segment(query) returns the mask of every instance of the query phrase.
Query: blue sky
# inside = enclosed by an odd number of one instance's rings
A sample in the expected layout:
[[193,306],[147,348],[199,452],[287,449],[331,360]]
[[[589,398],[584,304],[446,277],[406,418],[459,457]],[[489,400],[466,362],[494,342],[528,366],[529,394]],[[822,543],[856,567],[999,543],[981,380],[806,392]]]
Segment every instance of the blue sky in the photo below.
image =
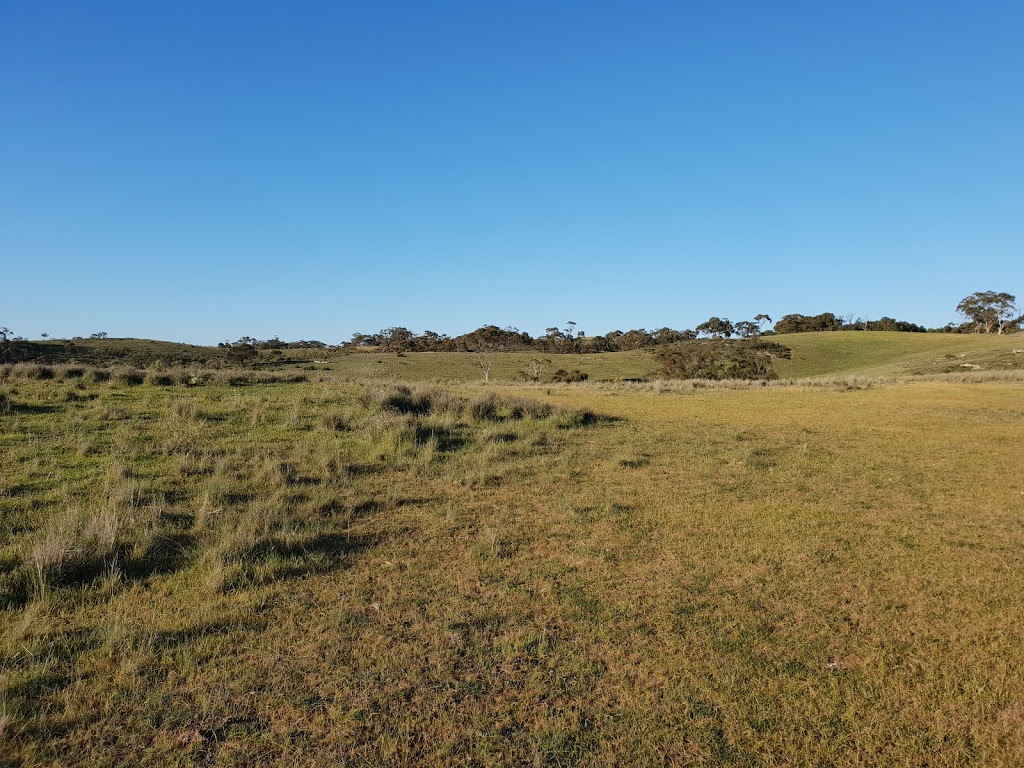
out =
[[572,320],[589,333],[638,327],[692,327],[714,314],[735,320],[791,312],[891,316],[935,326],[954,320],[957,301],[977,289],[1024,294],[1024,8],[1021,2],[528,2],[65,2],[0,0],[0,323],[29,338],[96,333],[211,343],[244,335],[336,342],[394,324],[455,335],[489,323],[536,332]]

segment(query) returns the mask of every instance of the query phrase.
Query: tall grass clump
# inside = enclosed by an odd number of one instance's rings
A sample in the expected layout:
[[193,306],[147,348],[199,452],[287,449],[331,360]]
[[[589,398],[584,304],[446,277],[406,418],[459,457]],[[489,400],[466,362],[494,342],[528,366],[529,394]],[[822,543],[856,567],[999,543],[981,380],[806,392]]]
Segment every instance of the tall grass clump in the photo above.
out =
[[89,510],[70,508],[53,515],[42,531],[28,546],[24,559],[32,574],[41,595],[45,595],[48,588],[90,581],[106,572],[113,572],[117,569],[120,550],[121,517],[115,509]]
[[20,367],[21,375],[25,378],[39,380],[53,380],[56,376],[56,371],[52,366],[32,363]]
[[112,371],[112,379],[117,383],[126,386],[138,386],[144,383],[145,379],[145,373],[139,369],[129,368],[120,368]]

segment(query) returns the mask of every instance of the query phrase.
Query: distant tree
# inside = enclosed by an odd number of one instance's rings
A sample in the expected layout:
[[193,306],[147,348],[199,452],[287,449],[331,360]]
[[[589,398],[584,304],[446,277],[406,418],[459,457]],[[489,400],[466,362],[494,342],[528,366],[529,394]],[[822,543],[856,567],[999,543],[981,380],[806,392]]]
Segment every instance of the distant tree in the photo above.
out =
[[779,334],[825,331],[837,331],[842,329],[843,325],[842,320],[831,312],[827,312],[814,316],[805,316],[801,314],[786,314],[774,325],[774,331]]
[[45,332],[41,333],[41,338],[44,339],[44,340],[49,338],[49,334]]
[[755,337],[760,335],[761,327],[757,322],[746,320],[735,323],[735,330],[738,336],[745,338]]
[[672,328],[664,327],[652,332],[651,337],[654,343],[659,345],[664,344],[674,343],[685,339],[685,332],[681,332]]
[[489,383],[491,370],[494,360],[494,347],[484,344],[480,344],[474,351],[476,356],[476,360],[483,373],[484,379],[484,383]]
[[0,361],[5,362],[12,360],[13,336],[13,332],[7,327],[0,327]]
[[404,327],[391,327],[381,331],[379,336],[385,349],[394,352],[405,352],[411,349],[416,338],[414,332]]
[[25,359],[29,356],[29,347],[25,338],[14,334],[8,327],[0,327],[0,362],[13,362],[18,360]]
[[539,383],[544,373],[551,363],[551,359],[535,357],[530,359],[524,372],[528,380]]
[[727,319],[712,317],[705,322],[696,327],[697,333],[715,338],[730,338],[736,331],[734,325]]
[[887,331],[908,332],[918,332],[922,333],[928,331],[925,327],[906,321],[901,321],[885,316],[877,320],[865,320],[861,319],[844,325],[844,330]]
[[514,332],[505,330],[493,325],[488,325],[480,328],[462,338],[468,350],[475,353],[477,365],[481,368],[484,376],[484,382],[489,383],[491,370],[495,357],[495,353],[502,349],[507,349],[510,335],[515,336]]
[[1015,305],[1016,297],[1008,293],[1002,292],[984,291],[974,293],[962,300],[957,306],[957,312],[968,318],[974,325],[977,332],[1002,334],[1007,328],[1018,323],[1021,318],[1015,318],[1017,310]]
[[108,338],[107,332],[101,332],[92,333],[89,338],[96,339],[104,339]]
[[418,340],[417,347],[425,351],[438,351],[443,343],[447,341],[448,337],[430,330],[425,330]]
[[754,320],[760,326],[772,323],[772,319],[768,314],[760,313],[755,315]]
[[224,342],[228,349],[227,357],[230,362],[240,365],[247,365],[255,362],[259,357],[259,351],[257,348],[257,340],[251,337],[245,336],[235,342]]
[[624,351],[647,348],[655,345],[653,335],[642,328],[638,329],[633,329],[618,335],[614,340],[617,350]]

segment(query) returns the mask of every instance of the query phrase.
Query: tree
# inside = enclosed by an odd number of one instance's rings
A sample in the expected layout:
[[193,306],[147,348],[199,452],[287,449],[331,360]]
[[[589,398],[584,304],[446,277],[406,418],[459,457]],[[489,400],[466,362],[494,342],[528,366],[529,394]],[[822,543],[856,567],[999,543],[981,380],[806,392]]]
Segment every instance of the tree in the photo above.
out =
[[843,324],[842,320],[831,312],[826,312],[815,316],[805,316],[798,313],[784,315],[774,326],[775,333],[781,334],[827,331],[837,331],[842,330]]
[[504,343],[511,331],[504,331],[496,326],[488,325],[480,328],[464,337],[466,348],[475,353],[477,363],[482,370],[485,383],[489,383],[491,369],[494,359],[495,352],[504,348]]
[[30,349],[26,339],[19,335],[15,335],[8,327],[0,327],[0,362],[14,362],[20,359],[26,359],[29,357]]
[[737,335],[744,338],[757,337],[760,333],[760,326],[757,322],[745,320],[735,323],[735,328]]
[[227,357],[230,362],[241,365],[244,365],[255,362],[259,357],[259,352],[256,346],[257,340],[251,337],[245,336],[233,343],[227,342],[223,344],[228,347]]
[[12,345],[13,333],[8,327],[0,327],[0,361],[6,362],[12,359]]
[[712,317],[704,323],[696,327],[696,332],[715,338],[729,338],[737,330],[729,320],[716,317]]
[[396,352],[405,352],[411,349],[416,335],[406,327],[398,327],[392,327],[382,330],[379,335],[382,340],[382,344],[387,351]]
[[535,382],[539,382],[547,368],[551,363],[551,359],[535,357],[530,359],[524,372],[529,380]]
[[966,317],[974,324],[976,331],[991,334],[994,330],[997,334],[1001,334],[1009,327],[1020,320],[1015,317],[1017,310],[1015,305],[1016,297],[1008,293],[1002,292],[984,291],[974,293],[962,300],[957,306],[957,312]]

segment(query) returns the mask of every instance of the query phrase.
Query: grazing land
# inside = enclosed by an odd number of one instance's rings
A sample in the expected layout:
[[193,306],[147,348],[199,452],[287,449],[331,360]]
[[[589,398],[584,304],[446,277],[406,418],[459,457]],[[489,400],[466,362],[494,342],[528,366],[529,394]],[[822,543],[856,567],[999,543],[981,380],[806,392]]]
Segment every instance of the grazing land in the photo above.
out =
[[649,377],[657,366],[646,352],[574,356],[551,367],[590,371],[586,385],[517,384],[510,381],[532,355],[503,355],[486,387],[472,355],[313,352],[279,371],[95,369],[84,365],[15,366],[0,383],[0,764],[43,765],[1020,765],[1024,760],[1024,616],[1024,377],[1014,371],[1021,338],[831,332],[776,337],[794,349],[794,360],[778,362],[781,377],[819,376],[799,383],[600,383]]
[[[1024,335],[998,335],[843,331],[789,334],[767,337],[793,349],[792,360],[776,359],[775,370],[783,380],[857,375],[884,377],[1000,370],[1024,370],[1024,354],[1013,352],[1024,348]],[[474,382],[482,380],[480,356],[470,352],[440,352],[398,353],[359,349],[286,349],[279,360],[262,360],[257,367],[307,372],[310,378],[348,379],[354,381],[374,379],[416,382]],[[222,367],[228,365],[226,349],[135,339],[81,339],[69,344],[32,342],[30,348],[47,362],[71,364],[117,364]],[[519,381],[530,371],[532,360],[544,361],[547,376],[559,369],[584,372],[592,382],[659,377],[659,363],[650,351],[571,354],[530,351],[492,353],[491,380],[508,382]]]

